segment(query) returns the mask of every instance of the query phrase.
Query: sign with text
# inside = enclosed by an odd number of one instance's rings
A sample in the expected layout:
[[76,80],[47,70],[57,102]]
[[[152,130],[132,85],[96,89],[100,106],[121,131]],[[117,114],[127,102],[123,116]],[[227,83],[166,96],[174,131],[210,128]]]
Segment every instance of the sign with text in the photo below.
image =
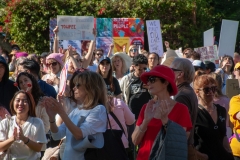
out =
[[215,63],[216,60],[218,60],[217,50],[217,46],[215,45],[211,46],[205,47],[195,48],[194,47],[194,51],[195,51],[201,54],[201,59],[203,62],[206,61],[210,61],[214,63]]
[[149,52],[153,52],[157,53],[161,58],[163,55],[163,49],[162,38],[160,25],[160,21],[158,20],[148,20],[146,21],[147,29],[148,38],[149,48]]
[[235,47],[237,35],[238,27],[239,23],[238,21],[226,20],[223,19],[222,22],[221,30],[220,35],[219,46],[218,50],[218,54],[219,58],[221,56],[228,55],[233,56],[233,55],[235,51]]
[[93,32],[94,24],[94,17],[90,16],[57,16],[57,24],[59,28],[58,39],[59,40],[93,40],[94,38]]
[[204,47],[210,46],[214,45],[214,29],[212,28],[204,32]]
[[238,79],[227,79],[226,84],[226,93],[227,97],[231,99],[232,97],[240,94],[239,82]]

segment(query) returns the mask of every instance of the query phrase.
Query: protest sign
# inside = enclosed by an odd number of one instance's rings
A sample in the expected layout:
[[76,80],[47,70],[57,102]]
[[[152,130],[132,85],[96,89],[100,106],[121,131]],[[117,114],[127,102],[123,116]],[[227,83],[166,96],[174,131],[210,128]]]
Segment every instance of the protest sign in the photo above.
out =
[[97,27],[96,25],[97,33],[97,37],[112,37],[113,35],[112,19],[110,18],[98,18],[96,19]]
[[129,19],[127,18],[113,18],[113,37],[128,37],[130,36],[129,31]]
[[100,48],[103,49],[104,53],[103,51],[103,54],[107,55],[111,44],[113,43],[113,39],[110,37],[97,37],[96,42],[96,48]]
[[218,54],[219,58],[221,56],[228,55],[233,56],[234,50],[235,52],[235,47],[237,35],[238,27],[239,23],[238,21],[226,20],[223,19],[222,22],[221,30],[220,35],[219,46],[218,50]]
[[157,53],[161,58],[163,55],[163,49],[162,38],[160,25],[160,21],[158,20],[148,20],[146,21],[147,29],[148,38],[149,48],[149,52],[153,52]]
[[93,32],[94,24],[94,17],[90,16],[57,16],[57,24],[59,28],[58,39],[59,40],[93,40],[94,38]]
[[212,28],[204,32],[204,47],[210,46],[214,45],[214,29]]
[[240,94],[239,81],[238,79],[227,79],[226,84],[226,93],[227,97],[231,99],[232,97]]
[[129,37],[115,37],[113,38],[114,44],[114,53],[119,52],[123,52],[123,48],[125,45],[126,51],[127,53],[129,46]]
[[211,46],[205,47],[195,48],[194,47],[194,51],[195,51],[201,54],[201,59],[203,62],[206,61],[210,61],[214,63],[215,63],[216,60],[218,60],[217,50],[217,46],[215,45]]

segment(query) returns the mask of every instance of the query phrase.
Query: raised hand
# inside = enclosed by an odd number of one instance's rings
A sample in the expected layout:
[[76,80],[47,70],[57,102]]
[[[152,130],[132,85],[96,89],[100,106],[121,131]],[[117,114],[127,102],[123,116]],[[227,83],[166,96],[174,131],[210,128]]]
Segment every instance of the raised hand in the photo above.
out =
[[170,103],[166,100],[160,100],[162,101],[158,101],[154,104],[155,110],[154,118],[159,119],[161,119],[164,125],[168,120],[168,115],[170,111],[169,104]]
[[58,26],[56,26],[53,31],[55,35],[56,34],[59,32]]

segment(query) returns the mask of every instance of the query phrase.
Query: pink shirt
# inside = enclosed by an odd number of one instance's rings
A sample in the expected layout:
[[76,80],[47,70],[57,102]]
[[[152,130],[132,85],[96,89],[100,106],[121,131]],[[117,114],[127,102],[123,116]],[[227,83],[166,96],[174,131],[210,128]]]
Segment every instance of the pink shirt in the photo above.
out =
[[[124,130],[125,134],[122,135],[122,140],[125,148],[128,148],[128,137],[127,126],[125,125],[132,125],[135,121],[135,117],[134,115],[126,104],[120,99],[118,99],[114,98],[114,107],[113,112],[116,116],[122,125],[122,126]],[[121,130],[121,129],[117,123],[115,121],[109,113],[109,118],[112,129]],[[109,124],[108,127],[110,130]]]
[[[220,96],[222,97],[216,98],[214,96],[214,102],[212,103],[218,104],[225,108],[227,113],[228,113],[229,109],[229,105],[230,99],[229,98],[225,96]],[[227,114],[226,126],[228,127],[229,125],[229,114]]]

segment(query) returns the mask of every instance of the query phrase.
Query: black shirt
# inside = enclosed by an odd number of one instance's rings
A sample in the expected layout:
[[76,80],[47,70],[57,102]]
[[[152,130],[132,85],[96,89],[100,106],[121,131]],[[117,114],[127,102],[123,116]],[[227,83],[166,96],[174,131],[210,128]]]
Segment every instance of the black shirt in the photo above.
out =
[[200,152],[208,155],[209,160],[233,160],[233,158],[232,154],[228,153],[223,146],[223,140],[226,135],[226,109],[219,105],[215,104],[215,105],[217,109],[217,116],[218,118],[216,124],[215,123],[209,113],[204,109],[198,109],[197,119],[196,122],[195,127],[194,142],[196,147]]
[[[121,88],[120,90],[120,86],[118,81],[114,76],[113,79],[113,83],[115,91],[114,89],[114,95],[116,96],[122,93]],[[107,91],[111,92],[110,82],[105,78],[104,79],[107,89]]]
[[133,73],[133,76],[131,80],[130,81],[132,82],[130,86],[130,93],[129,100],[129,104],[128,104],[130,109],[132,110],[133,114],[135,114],[135,118],[137,119],[141,110],[142,106],[148,102],[151,98],[151,96],[148,91],[148,89],[144,88],[143,85],[142,80],[141,82],[140,77],[136,77]]

